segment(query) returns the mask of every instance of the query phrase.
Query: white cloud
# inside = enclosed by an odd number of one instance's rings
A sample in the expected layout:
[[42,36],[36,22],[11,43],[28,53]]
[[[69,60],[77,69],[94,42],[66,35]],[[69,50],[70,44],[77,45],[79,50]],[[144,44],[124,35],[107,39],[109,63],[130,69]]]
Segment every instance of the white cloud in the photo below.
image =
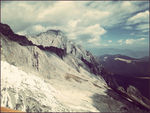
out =
[[140,41],[145,40],[145,38],[139,38],[141,39],[137,39]]
[[32,5],[32,8],[31,5],[26,2],[9,2],[11,3],[6,4],[8,3],[1,4],[2,6],[1,11],[2,19],[1,17],[2,22],[10,25],[13,29],[13,30],[18,32],[19,31],[23,30],[32,25],[36,23],[37,21],[37,19],[35,15],[39,14],[38,13],[38,10],[35,9],[35,5]]
[[91,35],[92,38],[88,40],[88,43],[91,43],[97,46],[101,45],[100,44],[100,39],[101,37],[100,36],[106,33],[106,30],[99,25],[100,24],[96,24],[92,26],[88,26],[82,33]]
[[46,30],[46,28],[41,25],[37,25],[33,26],[33,29],[38,32],[42,32]]
[[112,40],[108,40],[109,43],[112,43]]
[[127,8],[132,6],[131,2],[127,1],[126,1],[122,3],[122,7],[126,7]]
[[144,38],[140,38],[138,39],[126,39],[125,42],[127,45],[130,45],[134,43],[135,44],[140,42],[146,39]]
[[128,19],[127,23],[130,24],[134,24],[143,22],[147,22],[148,24],[149,20],[149,11],[148,10],[144,12],[141,12],[135,15]]
[[88,42],[93,44],[94,45],[99,46],[100,44],[100,38],[98,37],[94,37],[90,39],[89,38]]
[[105,2],[101,2],[101,1],[99,2],[94,2],[90,5],[94,8],[96,8],[100,10],[109,12],[109,16],[106,18],[103,19],[105,20],[102,20],[103,25],[106,26],[110,27],[115,25],[118,24],[119,24],[126,21],[126,19],[130,17],[132,14],[149,8],[149,5],[148,4],[142,5],[140,5],[144,2],[127,1],[112,2],[114,1],[107,2],[109,1]]
[[77,25],[81,20],[79,19],[75,20],[72,20],[68,22],[68,26],[72,28],[75,28]]
[[121,46],[123,44],[123,40],[121,39],[117,41]]
[[[44,30],[53,29],[59,29],[65,32],[70,39],[72,39],[76,40],[82,37],[79,36],[82,35],[89,35],[89,37],[83,37],[81,38],[86,38],[87,40],[80,42],[82,43],[100,46],[100,45],[104,45],[101,41],[101,37],[105,34],[107,30],[106,28],[108,27],[112,27],[116,25],[126,21],[126,20],[131,14],[144,9],[149,6],[148,5],[144,6],[139,6],[139,3],[143,3],[141,2],[133,2],[129,1],[113,2],[109,1],[105,2],[101,1],[96,1],[92,2],[86,1],[55,1],[57,2],[51,1],[45,1],[39,2],[41,1],[35,2],[37,1],[31,2],[21,2],[23,1],[17,2],[13,1],[8,4],[6,3],[2,3],[1,13],[2,17],[2,22],[9,24],[13,29],[16,32],[24,34],[29,34],[32,32],[36,33],[46,31]],[[87,3],[89,3],[92,5],[87,6]]]
[[135,43],[135,39],[126,39],[125,43],[128,44],[133,44],[134,41]]
[[128,19],[126,23],[127,25],[127,26],[123,28],[130,30],[137,30],[142,33],[143,32],[148,32],[149,30],[149,12],[147,9],[146,11],[137,13],[137,14],[129,18]]
[[149,23],[147,24],[140,24],[136,26],[136,30],[138,30],[144,32],[148,32],[149,30]]
[[62,23],[65,24],[63,23],[68,24],[65,22],[69,22],[67,21],[71,19],[76,19],[76,17],[80,17],[82,13],[83,10],[82,10],[81,6],[80,6],[74,2],[72,1],[59,1],[57,2],[51,6],[50,4],[49,7],[45,8],[46,9],[41,10],[37,16],[37,18],[41,21],[45,21],[54,23],[58,23],[60,24]]
[[132,26],[125,26],[124,28],[128,30],[132,30],[133,29]]
[[26,35],[28,33],[25,31],[19,31],[21,32],[17,32],[17,34],[22,35]]
[[133,32],[129,34],[132,35],[132,36],[136,34]]
[[37,24],[38,25],[35,25],[28,27],[24,30],[17,32],[17,34],[24,35],[33,34],[37,34],[41,32],[47,31],[47,30],[51,28],[49,27],[45,27],[41,25]]
[[100,23],[101,25],[105,24],[99,21],[102,21],[107,20],[105,19],[109,17],[111,12],[107,11],[103,11],[95,9],[88,9],[84,11],[86,12],[84,14],[83,12],[82,23],[83,24],[85,25],[91,23],[95,24],[96,23]]
[[[80,22],[76,22],[81,26],[85,26],[85,27],[90,25],[99,24],[102,26],[113,26],[114,24],[118,24],[126,20],[124,20],[129,14],[143,9],[143,7],[139,7],[136,3],[137,2],[122,1],[124,2],[106,2],[98,1],[94,2],[84,1],[85,2],[77,1],[59,1],[55,2],[51,1],[39,2],[21,2],[15,2],[13,1],[8,4],[4,3],[2,3],[2,22],[5,22],[12,26],[17,32],[20,30],[24,29],[36,23],[37,24],[41,24],[46,23],[50,26],[58,26],[63,26],[67,25],[70,20],[76,20],[80,19]],[[92,4],[90,6],[86,6],[87,2]],[[118,7],[120,7],[119,9],[118,11]],[[16,14],[17,11],[17,16]]]
[[87,33],[92,34],[95,36],[100,35],[104,35],[102,34],[106,33],[105,29],[100,26],[99,24],[95,24],[95,25],[88,26],[85,30],[84,32],[83,30],[83,33]]

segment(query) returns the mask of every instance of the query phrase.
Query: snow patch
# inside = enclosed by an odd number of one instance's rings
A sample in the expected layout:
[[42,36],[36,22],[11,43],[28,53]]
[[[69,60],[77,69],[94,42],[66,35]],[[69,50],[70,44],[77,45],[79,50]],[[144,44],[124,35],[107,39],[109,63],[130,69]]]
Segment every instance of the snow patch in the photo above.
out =
[[115,60],[119,60],[127,63],[131,63],[133,61],[129,60],[120,58],[115,58]]
[[2,94],[1,99],[2,104],[0,104],[4,107],[8,107],[12,109],[17,109],[17,110],[33,112],[52,111],[68,111],[68,109],[61,104],[56,98],[57,97],[53,96],[60,93],[54,89],[51,85],[43,81],[45,80],[41,78],[31,74],[30,73],[28,74],[14,66],[4,61],[1,61],[2,78],[1,89]]
[[104,59],[105,62],[108,57],[106,56],[105,56]]

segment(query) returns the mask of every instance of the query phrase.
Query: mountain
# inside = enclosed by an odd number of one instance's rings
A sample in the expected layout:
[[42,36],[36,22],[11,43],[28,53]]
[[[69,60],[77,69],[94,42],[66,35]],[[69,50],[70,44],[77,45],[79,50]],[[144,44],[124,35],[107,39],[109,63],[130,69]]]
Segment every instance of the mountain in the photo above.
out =
[[[8,25],[0,23],[1,52],[1,93],[1,106],[9,108],[16,110],[30,112],[137,112],[141,113],[144,112],[148,112],[149,106],[150,105],[148,100],[143,98],[135,87],[131,86],[127,89],[128,95],[125,91],[123,94],[126,96],[122,96],[122,93],[112,87],[115,83],[113,76],[109,75],[109,73],[105,72],[101,65],[92,54],[84,49],[80,46],[68,40],[66,36],[61,31],[57,30],[49,30],[34,36],[23,36],[15,34]],[[138,94],[140,95],[135,95],[135,93]]]
[[150,78],[149,80],[150,74],[150,62],[149,57],[144,57],[139,59],[126,56],[118,54],[116,55],[107,55],[109,54],[98,57],[97,58],[102,65],[105,70],[106,70],[112,74],[113,74],[113,77],[116,81],[118,85],[124,87],[122,88],[127,89],[128,86],[131,85],[135,87],[146,97],[150,99],[150,93],[148,89],[150,88]]
[[[67,38],[64,34],[64,33],[58,30],[47,30],[49,31],[45,32],[39,34],[35,36],[30,37],[27,37],[29,40],[33,42],[33,44],[38,45],[38,47],[43,46],[40,48],[44,47],[46,49],[54,48],[59,50],[53,51],[58,55],[68,64],[75,68],[76,68],[77,71],[80,71],[79,67],[82,67],[92,73],[96,74],[100,74],[101,71],[99,65],[92,54],[88,51],[84,50],[80,45],[77,45],[69,40],[67,40]],[[64,56],[66,57],[63,57]]]
[[105,68],[107,70],[110,72],[121,75],[128,76],[137,76],[135,77],[141,76],[139,77],[145,76],[149,76],[150,74],[150,64],[149,57],[139,58],[140,59],[130,57],[123,55],[118,54],[116,55],[103,55],[99,57],[98,58],[99,61]]
[[125,49],[121,48],[123,49],[119,48],[121,49],[115,48],[97,48],[96,50],[96,47],[93,51],[93,49],[89,49],[91,52],[92,50],[92,53],[96,56],[102,56],[106,54],[113,55],[119,54],[131,57],[136,58],[141,58],[147,56],[149,56],[149,50],[142,50],[144,49],[135,50]]

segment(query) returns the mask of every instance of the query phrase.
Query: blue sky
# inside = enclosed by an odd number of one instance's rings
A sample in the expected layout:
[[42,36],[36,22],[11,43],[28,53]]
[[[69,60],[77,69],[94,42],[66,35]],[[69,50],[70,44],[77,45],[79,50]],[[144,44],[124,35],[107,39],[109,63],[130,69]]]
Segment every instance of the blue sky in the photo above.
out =
[[145,2],[139,1],[93,1],[95,2],[89,1],[59,1],[49,2],[51,1],[43,2],[40,1],[36,2],[27,1],[25,2],[14,1],[12,2],[3,2],[1,10],[1,19],[2,23],[6,23],[6,24],[10,25],[14,32],[21,34],[26,34],[38,33],[43,32],[49,29],[58,29],[63,31],[67,35],[68,39],[72,40],[86,48],[94,49],[103,48],[113,48],[138,49],[136,50],[142,49],[148,50],[149,46],[149,6],[148,2],[144,1]]

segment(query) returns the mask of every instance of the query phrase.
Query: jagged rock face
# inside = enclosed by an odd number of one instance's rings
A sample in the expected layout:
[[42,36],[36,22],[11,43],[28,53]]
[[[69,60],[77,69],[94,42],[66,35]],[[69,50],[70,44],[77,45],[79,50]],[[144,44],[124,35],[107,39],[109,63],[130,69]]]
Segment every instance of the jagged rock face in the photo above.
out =
[[[54,47],[52,48],[58,49],[58,53],[56,49],[55,51],[61,58],[64,57],[64,60],[66,55],[68,55],[71,57],[67,57],[67,59],[70,58],[74,60],[79,68],[82,65],[85,69],[97,75],[101,73],[101,68],[98,63],[95,59],[93,55],[88,51],[84,50],[81,46],[77,45],[71,41],[66,38],[65,34],[58,30],[47,30],[49,31],[45,32],[39,34],[35,36],[28,36],[28,39],[32,41],[34,44],[39,45],[44,48],[46,49],[44,50]],[[73,66],[75,64],[70,64],[71,65]],[[74,59],[78,58],[78,60],[76,60]],[[69,64],[69,61],[68,63]]]
[[132,100],[136,100],[136,101],[144,106],[148,109],[150,109],[150,101],[142,95],[138,89],[133,86],[130,85],[127,89],[126,94],[127,92],[127,94]]
[[22,36],[15,34],[14,33],[10,28],[8,25],[0,23],[0,34],[1,32],[4,36],[8,36],[6,38],[10,39],[11,40],[15,41],[22,45],[33,45],[31,41],[30,41],[24,36]]
[[[28,41],[19,40],[20,35],[12,34],[5,34],[5,30],[9,30],[6,25],[1,24],[0,27],[4,30],[0,32],[1,44],[2,83],[1,93],[1,101],[3,107],[7,107],[18,110],[30,112],[51,112],[61,111],[88,112],[88,111],[95,112],[126,112],[124,111],[133,112],[140,112],[144,111],[138,107],[124,99],[119,95],[110,89],[102,77],[93,75],[94,72],[90,73],[93,70],[99,72],[98,64],[90,52],[84,51],[80,48],[81,51],[78,50],[74,52],[67,53],[61,57],[59,55],[59,49],[64,51],[66,46],[45,46],[41,44],[37,44],[32,41],[30,44],[25,42],[30,42],[25,36],[24,39]],[[58,32],[50,31],[47,32],[54,32],[53,35],[61,35]],[[17,36],[18,39],[14,40],[12,36]],[[80,47],[74,45],[76,49]],[[77,51],[81,54],[76,54]],[[113,105],[110,104],[113,103]]]

